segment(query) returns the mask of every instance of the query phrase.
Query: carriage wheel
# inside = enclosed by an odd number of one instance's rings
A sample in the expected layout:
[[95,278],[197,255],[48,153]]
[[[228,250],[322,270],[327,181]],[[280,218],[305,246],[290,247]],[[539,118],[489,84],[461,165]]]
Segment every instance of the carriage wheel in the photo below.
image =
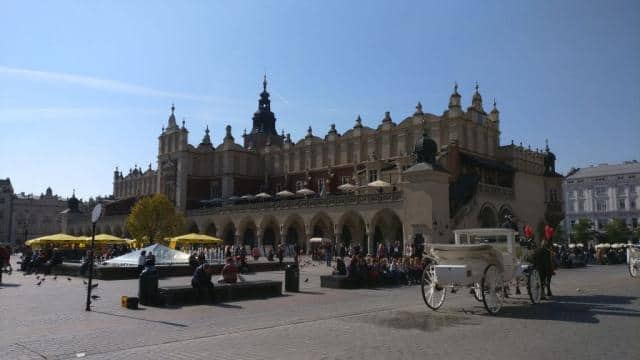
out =
[[540,275],[536,269],[531,269],[527,277],[527,289],[529,297],[533,305],[534,304],[539,303],[541,299],[543,290],[542,287]]
[[474,283],[473,288],[473,293],[474,297],[478,302],[482,302],[483,301],[482,296],[482,291],[481,284],[477,283]]
[[482,295],[482,299],[485,307],[490,314],[497,314],[501,309],[504,297],[504,284],[503,277],[496,266],[491,264],[485,268],[483,277],[481,281]]
[[635,278],[638,277],[639,270],[640,264],[640,259],[638,259],[630,258],[629,265],[629,272],[631,276],[631,277]]
[[423,273],[421,284],[422,296],[424,301],[427,306],[433,310],[436,310],[441,307],[445,299],[446,293],[446,288],[442,287],[437,284],[437,279],[435,269],[435,264],[426,267]]

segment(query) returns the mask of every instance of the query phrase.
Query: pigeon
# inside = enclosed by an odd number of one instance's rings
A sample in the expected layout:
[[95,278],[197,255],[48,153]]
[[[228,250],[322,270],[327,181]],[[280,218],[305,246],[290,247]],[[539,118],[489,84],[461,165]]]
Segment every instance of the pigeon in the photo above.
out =
[[40,279],[40,276],[38,275],[37,274],[36,279]]
[[67,277],[67,280],[69,281],[73,280],[69,277]]
[[304,282],[308,282],[309,279],[307,277],[304,281]]
[[96,295],[92,295],[91,298],[91,299],[95,300],[100,299],[100,296]]
[[88,284],[86,280],[83,280],[83,284],[87,285]]
[[42,282],[43,281],[40,281],[35,285],[40,286],[41,286]]
[[57,280],[57,275],[53,277],[53,280]]
[[98,287],[99,284],[97,282],[96,284],[92,284],[91,287],[93,289],[97,287]]

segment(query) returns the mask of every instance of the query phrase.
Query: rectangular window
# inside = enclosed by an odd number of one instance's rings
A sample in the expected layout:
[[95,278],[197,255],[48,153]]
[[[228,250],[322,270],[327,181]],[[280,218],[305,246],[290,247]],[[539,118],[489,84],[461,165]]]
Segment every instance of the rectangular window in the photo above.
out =
[[325,180],[324,178],[321,178],[317,179],[317,192],[320,194],[324,192],[325,186]]
[[345,184],[350,182],[351,178],[350,176],[342,176],[341,179],[341,184]]
[[595,192],[597,196],[602,196],[607,194],[607,189],[606,187],[598,186],[600,187],[596,187]]
[[597,211],[605,211],[607,210],[606,201],[604,200],[598,200],[596,206]]
[[630,210],[637,209],[636,202],[635,200],[631,200],[630,202],[630,206],[629,208]]
[[622,196],[626,195],[626,187],[624,186],[618,186],[617,185],[616,192],[618,196]]
[[372,182],[377,180],[378,179],[377,170],[370,170],[369,173],[369,182]]
[[618,204],[618,209],[622,210],[625,209],[625,200],[623,199],[619,199]]
[[637,228],[638,226],[638,218],[632,218],[632,226],[633,228]]
[[586,211],[586,201],[584,200],[580,200],[578,206],[578,211],[580,211],[581,212]]

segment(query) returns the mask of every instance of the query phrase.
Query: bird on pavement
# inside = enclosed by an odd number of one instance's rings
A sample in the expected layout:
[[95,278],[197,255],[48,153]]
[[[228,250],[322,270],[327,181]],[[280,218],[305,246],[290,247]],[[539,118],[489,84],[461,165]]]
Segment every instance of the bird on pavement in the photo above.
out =
[[56,274],[53,278],[53,280],[57,280],[57,276]]
[[69,281],[73,280],[69,277],[67,277],[67,280]]
[[309,279],[307,277],[304,281],[304,282],[308,282]]
[[97,282],[96,284],[92,284],[91,287],[93,289],[97,287],[98,287],[99,284]]
[[40,286],[42,283],[42,281],[40,281],[35,285]]
[[96,295],[92,295],[91,298],[91,299],[95,300],[100,299],[100,296]]
[[86,280],[83,280],[83,284],[87,285],[88,284]]

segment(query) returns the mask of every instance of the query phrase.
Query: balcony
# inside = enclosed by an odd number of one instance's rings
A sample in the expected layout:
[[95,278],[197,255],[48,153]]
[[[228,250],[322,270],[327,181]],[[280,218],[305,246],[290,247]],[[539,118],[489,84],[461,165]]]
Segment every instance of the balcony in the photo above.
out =
[[484,193],[507,197],[507,198],[512,199],[514,198],[514,193],[512,188],[503,187],[501,186],[491,185],[483,183],[479,183],[478,186],[478,191]]
[[257,200],[247,203],[224,204],[220,206],[189,210],[189,215],[198,215],[221,214],[237,212],[254,211],[274,211],[292,209],[322,207],[352,206],[357,205],[399,202],[403,200],[403,191],[367,194],[345,194],[329,195],[325,197],[317,197],[286,199],[271,199],[263,201]]

